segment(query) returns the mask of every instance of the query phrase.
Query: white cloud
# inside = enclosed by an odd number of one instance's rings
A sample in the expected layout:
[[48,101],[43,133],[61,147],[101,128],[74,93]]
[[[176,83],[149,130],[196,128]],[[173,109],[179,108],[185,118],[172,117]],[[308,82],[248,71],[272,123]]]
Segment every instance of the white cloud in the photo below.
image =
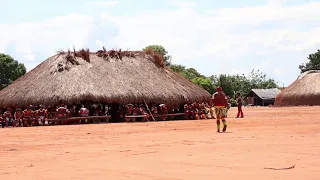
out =
[[179,0],[168,0],[168,3],[174,6],[181,7],[194,7],[198,4],[195,2],[185,1]]
[[260,63],[255,67],[252,69],[264,71],[268,69],[271,64],[272,66],[271,61],[272,60],[267,59],[269,60],[264,60],[260,61]]
[[35,60],[35,56],[37,56],[33,53],[26,53],[24,56],[24,58],[28,60],[29,61],[34,61]]
[[100,47],[102,47],[106,45],[100,40],[96,40],[96,45]]
[[285,72],[285,70],[277,68],[274,68],[273,70],[275,74],[279,75],[283,75]]
[[283,5],[284,4],[290,0],[268,0],[268,5],[274,6],[278,7]]
[[[186,1],[176,1],[171,2],[181,8],[170,10],[142,11],[130,16],[113,16],[107,13],[102,13],[98,19],[94,17],[71,14],[67,16],[35,22],[12,25],[0,25],[0,50],[4,51],[7,45],[14,43],[17,51],[24,54],[26,63],[34,58],[34,54],[42,53],[48,56],[60,48],[66,48],[74,46],[78,48],[89,45],[98,46],[106,45],[126,49],[141,49],[148,44],[162,44],[173,57],[173,62],[197,67],[205,74],[224,72],[220,69],[228,69],[231,74],[239,72],[241,74],[251,70],[255,67],[275,67],[266,69],[267,73],[271,73],[275,76],[285,76],[279,69],[287,68],[275,61],[265,57],[270,53],[288,52],[315,51],[320,40],[316,38],[320,32],[320,24],[318,24],[320,3],[307,3],[299,6],[285,7],[281,5],[286,1],[274,1],[264,6],[241,8],[229,8],[209,10],[205,13],[199,13],[189,7],[197,5]],[[116,5],[119,1],[97,1],[90,4],[105,6]],[[247,54],[256,54],[257,58],[246,59]],[[246,64],[250,64],[238,68],[238,64]],[[210,68],[215,61],[215,70]],[[266,60],[270,64],[260,64]],[[290,63],[296,68],[297,64]]]
[[236,74],[241,75],[247,75],[248,73],[248,71],[247,70],[239,69],[231,69],[231,72],[230,70],[228,74],[233,75],[238,75]]
[[88,3],[89,5],[96,6],[114,6],[120,3],[119,2],[118,0],[111,0],[109,1],[93,1]]
[[217,22],[231,23],[231,26],[239,24],[258,24],[267,21],[273,21],[277,22],[282,21],[293,21],[297,23],[304,21],[317,21],[320,16],[317,9],[320,9],[320,2],[314,2],[308,3],[302,5],[298,5],[289,7],[285,7],[270,5],[252,7],[242,8],[227,8],[211,10],[205,11],[209,14],[215,15],[214,21]]
[[86,46],[84,41],[84,37],[87,36],[89,30],[92,23],[92,17],[78,15],[76,14],[70,14],[70,15],[46,20],[42,22],[35,22],[12,25],[6,25],[0,24],[0,40],[1,38],[0,47],[2,52],[6,52],[6,45],[11,44],[16,46],[9,50],[12,52],[21,53],[25,59],[22,60],[26,65],[29,70],[35,66],[35,64],[30,65],[30,61],[35,61],[35,54],[43,54],[46,58],[52,55],[59,50],[65,48],[71,48],[74,46],[80,48]]
[[[316,44],[320,42],[320,40],[313,38],[320,32],[320,28],[313,28],[303,32],[298,30],[298,28],[280,28],[265,30],[249,30],[240,33],[234,32],[242,27],[238,25],[255,25],[260,24],[266,21],[283,21],[284,23],[290,20],[296,21],[295,26],[307,25],[308,23],[306,16],[312,14],[319,18],[308,19],[312,20],[320,18],[318,11],[320,7],[320,3],[311,3],[309,4],[294,7],[274,9],[268,6],[252,7],[251,8],[225,9],[215,10],[215,14],[205,16],[201,15],[189,8],[181,8],[177,10],[167,11],[143,12],[135,16],[127,17],[115,17],[115,22],[119,22],[120,34],[116,38],[116,42],[120,45],[133,48],[141,48],[142,45],[155,43],[164,45],[167,49],[173,53],[176,61],[185,60],[187,56],[199,57],[203,56],[226,55],[233,57],[252,51],[255,47],[268,48],[279,50],[289,50],[300,51],[314,48]],[[301,19],[306,19],[302,23]],[[185,52],[192,52],[192,54]]]

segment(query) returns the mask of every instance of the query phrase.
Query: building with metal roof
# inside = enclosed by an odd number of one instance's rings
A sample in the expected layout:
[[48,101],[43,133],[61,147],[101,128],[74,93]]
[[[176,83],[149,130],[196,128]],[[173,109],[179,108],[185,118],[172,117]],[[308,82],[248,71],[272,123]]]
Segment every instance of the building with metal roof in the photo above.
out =
[[277,96],[277,95],[282,91],[277,88],[273,88],[269,89],[252,89],[248,95],[246,96],[245,101],[247,105],[259,106],[263,106],[274,105],[275,99]]

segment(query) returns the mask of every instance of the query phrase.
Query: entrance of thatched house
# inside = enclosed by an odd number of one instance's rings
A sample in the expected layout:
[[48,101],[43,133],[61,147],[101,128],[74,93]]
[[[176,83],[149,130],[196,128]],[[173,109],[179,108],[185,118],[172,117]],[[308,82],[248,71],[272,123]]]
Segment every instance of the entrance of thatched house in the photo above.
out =
[[120,105],[117,103],[113,103],[110,105],[110,109],[111,121],[109,122],[121,122],[121,118],[120,113],[121,115],[120,110]]
[[[109,104],[101,104],[96,102],[88,101],[81,101],[79,106],[78,106],[77,110],[78,112],[82,105],[89,110],[90,114],[90,116],[93,116],[94,114],[95,108],[99,105],[101,105],[102,111],[103,112],[109,113],[104,115],[111,115],[111,119],[108,121],[113,122],[121,122],[121,118],[120,113],[119,104],[115,103]],[[97,123],[92,120],[90,120],[90,123]],[[101,122],[107,122],[104,118]]]
[[[114,103],[106,105],[104,104],[100,107],[104,108],[101,110],[104,112],[106,112],[106,108],[108,108],[108,111],[111,116],[110,122],[121,122],[121,120],[120,105],[117,103]],[[99,104],[100,103],[89,101],[81,101],[80,104],[82,105],[90,111],[90,116],[92,116],[94,115],[94,111],[97,104]],[[80,108],[76,110],[78,111],[81,107],[78,107]],[[93,123],[92,119],[90,123]]]

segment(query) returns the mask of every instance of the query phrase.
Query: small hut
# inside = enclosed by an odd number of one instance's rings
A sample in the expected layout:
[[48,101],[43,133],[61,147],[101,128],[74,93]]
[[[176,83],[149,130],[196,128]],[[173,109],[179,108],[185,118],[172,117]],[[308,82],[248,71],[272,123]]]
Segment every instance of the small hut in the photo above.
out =
[[245,99],[246,104],[256,106],[263,106],[274,105],[274,102],[276,97],[281,91],[277,88],[271,88],[269,89],[252,89]]
[[289,86],[282,91],[276,98],[275,102],[275,106],[291,106],[312,105],[320,105],[320,70],[313,70],[304,73],[300,75],[296,81],[295,81]]
[[136,103],[163,103],[172,107],[177,107],[181,104],[190,101],[201,101],[210,99],[210,94],[202,88],[164,66],[161,55],[155,54],[152,50],[144,51],[114,51],[116,50],[107,51],[104,49],[97,52],[91,52],[87,50],[60,52],[44,61],[36,67],[4,89],[0,91],[0,107],[24,107],[29,104],[42,104],[48,106],[54,106],[61,103],[70,104],[78,104],[89,101],[97,103],[110,104],[115,103],[119,104]]

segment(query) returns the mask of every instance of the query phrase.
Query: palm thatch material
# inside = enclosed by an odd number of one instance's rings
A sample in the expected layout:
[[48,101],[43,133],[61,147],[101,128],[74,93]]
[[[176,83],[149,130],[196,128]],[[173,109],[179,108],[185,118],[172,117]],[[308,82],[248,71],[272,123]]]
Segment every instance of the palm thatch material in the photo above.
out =
[[200,101],[210,99],[210,94],[200,87],[164,66],[161,56],[149,50],[145,51],[118,51],[114,50],[108,51],[104,49],[94,53],[83,49],[79,51],[69,51],[65,52],[61,51],[57,54],[47,59],[32,70],[1,91],[0,92],[0,107],[19,106],[25,106],[29,104],[33,104],[56,105],[60,103],[73,104],[77,104],[86,101],[104,103],[117,103],[121,104],[132,103],[140,103],[147,102],[164,103],[170,106],[178,106],[182,103],[198,100]]
[[313,70],[300,75],[296,81],[286,88],[280,93],[278,95],[276,98],[275,102],[275,106],[292,106],[313,105],[320,105],[320,71],[317,71]]

